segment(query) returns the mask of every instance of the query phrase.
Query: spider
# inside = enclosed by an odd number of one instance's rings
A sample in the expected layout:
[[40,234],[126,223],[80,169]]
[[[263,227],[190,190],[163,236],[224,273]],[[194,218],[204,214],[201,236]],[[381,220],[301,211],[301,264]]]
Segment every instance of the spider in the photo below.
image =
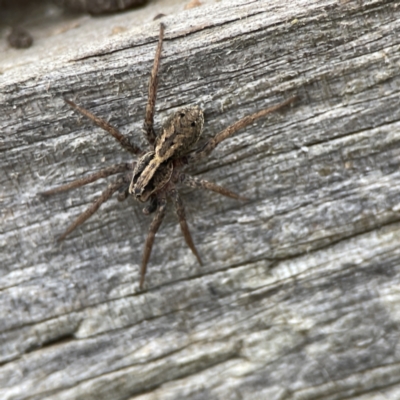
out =
[[141,265],[139,289],[143,289],[147,266],[156,234],[164,218],[168,199],[173,201],[185,241],[201,266],[202,261],[192,239],[186,220],[184,206],[177,190],[181,185],[193,188],[206,189],[237,200],[246,200],[245,198],[223,187],[208,181],[187,175],[182,171],[186,165],[197,161],[210,154],[217,145],[240,129],[245,127],[264,116],[294,102],[296,96],[289,98],[281,103],[240,119],[217,134],[203,145],[194,149],[202,133],[204,121],[203,111],[197,106],[190,106],[179,109],[164,122],[158,135],[154,132],[153,125],[158,80],[157,76],[160,60],[165,27],[160,23],[159,39],[149,83],[148,94],[143,131],[150,146],[150,150],[144,151],[107,122],[67,99],[64,100],[73,108],[91,120],[98,126],[113,136],[125,150],[136,156],[136,161],[112,165],[85,177],[46,191],[40,194],[47,196],[73,189],[112,175],[118,176],[87,209],[81,214],[76,219],[57,240],[61,241],[96,212],[114,193],[118,191],[118,200],[123,202],[130,194],[135,200],[148,204],[142,209],[145,216],[155,212],[146,240]]

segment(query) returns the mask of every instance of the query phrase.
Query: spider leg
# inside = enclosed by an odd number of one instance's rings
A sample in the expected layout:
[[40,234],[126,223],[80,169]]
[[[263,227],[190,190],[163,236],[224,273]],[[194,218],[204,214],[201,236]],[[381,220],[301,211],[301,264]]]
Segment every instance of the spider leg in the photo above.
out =
[[213,149],[220,143],[227,138],[237,131],[253,123],[258,119],[264,116],[280,109],[287,105],[291,104],[293,102],[297,99],[297,96],[294,96],[276,105],[260,111],[251,115],[245,117],[236,122],[217,134],[207,142],[205,144],[202,148],[198,149],[192,153],[187,156],[188,162],[193,162],[198,160],[210,154]]
[[67,229],[57,240],[59,242],[65,239],[66,236],[68,235],[95,213],[103,203],[107,201],[112,196],[114,192],[118,191],[122,186],[126,185],[126,182],[123,181],[123,179],[118,178],[116,182],[109,184],[108,188],[104,191],[102,193],[84,212],[77,217],[77,218]]
[[99,179],[103,178],[133,169],[134,164],[130,163],[120,163],[122,164],[117,164],[107,167],[87,176],[80,179],[75,180],[67,184],[39,193],[42,195],[47,196],[70,190],[71,189],[77,188],[93,182]]
[[146,107],[145,120],[143,125],[143,129],[147,139],[150,145],[154,145],[156,137],[153,127],[154,119],[154,114],[157,91],[158,81],[158,77],[157,77],[161,54],[164,31],[165,26],[161,23],[160,25],[159,40],[154,60],[154,62],[149,82],[148,95],[148,101]]
[[188,246],[196,257],[200,265],[204,265],[203,264],[194,244],[187,224],[185,215],[185,211],[183,203],[177,191],[172,189],[171,196],[174,202],[181,229],[184,236],[186,242]]
[[146,239],[141,268],[140,289],[144,288],[143,287],[147,266],[148,261],[149,259],[156,234],[164,218],[167,204],[166,198],[158,198],[158,207],[156,213],[150,226],[148,234]]
[[93,121],[95,124],[112,135],[119,143],[123,148],[129,152],[138,155],[143,151],[137,146],[131,142],[129,138],[121,133],[118,129],[114,127],[104,120],[98,117],[97,117],[87,110],[79,106],[73,102],[67,99],[64,99],[70,106]]
[[214,192],[218,193],[224,196],[239,200],[246,201],[248,199],[237,194],[221,186],[215,184],[206,180],[201,179],[197,178],[181,173],[180,176],[179,181],[186,186],[190,187],[195,188],[210,190]]
[[156,211],[158,204],[158,200],[157,196],[153,194],[150,198],[150,203],[142,209],[143,214],[148,215]]

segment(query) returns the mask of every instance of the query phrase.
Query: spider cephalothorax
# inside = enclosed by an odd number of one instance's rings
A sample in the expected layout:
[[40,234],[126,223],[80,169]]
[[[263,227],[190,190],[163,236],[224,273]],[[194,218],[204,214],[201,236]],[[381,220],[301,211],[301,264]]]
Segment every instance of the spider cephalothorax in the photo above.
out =
[[203,130],[204,118],[202,110],[197,106],[184,107],[170,116],[163,125],[160,133],[156,135],[153,128],[154,110],[157,88],[157,76],[165,27],[161,23],[158,45],[149,84],[148,101],[143,129],[150,147],[149,151],[143,151],[114,127],[71,101],[65,100],[68,104],[108,132],[118,141],[123,148],[138,157],[134,162],[117,164],[101,170],[85,177],[42,193],[47,196],[82,186],[108,176],[119,174],[116,179],[67,229],[57,240],[62,240],[97,211],[101,204],[108,200],[114,193],[118,191],[118,200],[123,201],[130,195],[142,203],[148,203],[143,209],[144,215],[155,213],[146,241],[141,267],[140,287],[142,289],[147,266],[155,236],[163,220],[168,198],[174,203],[179,221],[185,240],[201,265],[201,259],[195,247],[186,222],[184,207],[177,190],[180,185],[210,190],[228,197],[240,200],[245,200],[241,196],[211,182],[190,176],[182,172],[185,166],[206,156],[221,142],[238,130],[251,124],[258,119],[293,102],[296,97],[292,97],[279,104],[243,118],[220,132],[199,148],[194,148]]

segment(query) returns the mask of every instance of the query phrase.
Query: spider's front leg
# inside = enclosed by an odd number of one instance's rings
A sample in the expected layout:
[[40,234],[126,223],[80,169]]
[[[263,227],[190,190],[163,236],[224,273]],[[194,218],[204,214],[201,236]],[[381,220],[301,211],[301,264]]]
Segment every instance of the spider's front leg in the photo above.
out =
[[141,149],[133,143],[131,141],[128,137],[122,134],[118,129],[111,125],[103,119],[96,116],[84,108],[79,106],[73,102],[67,99],[64,99],[70,106],[91,120],[98,126],[112,135],[119,143],[124,149],[133,154],[138,155],[142,153]]
[[161,54],[164,32],[164,26],[161,22],[160,26],[158,46],[156,52],[149,82],[148,95],[148,101],[146,107],[145,120],[143,125],[143,129],[146,137],[150,145],[154,145],[156,139],[156,135],[153,128],[154,120],[154,114],[157,91],[158,81],[158,71],[160,62]]

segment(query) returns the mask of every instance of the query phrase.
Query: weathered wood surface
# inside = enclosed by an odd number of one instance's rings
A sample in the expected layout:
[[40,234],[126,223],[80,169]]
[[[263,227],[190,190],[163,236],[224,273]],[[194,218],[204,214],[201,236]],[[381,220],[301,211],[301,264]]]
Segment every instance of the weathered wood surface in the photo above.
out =
[[[158,23],[150,20],[131,29],[136,11],[99,20],[83,17],[79,27],[35,42],[35,46],[18,56],[7,51],[0,62],[1,186],[0,399],[355,399],[400,398],[400,101],[400,12],[398,3],[387,1],[262,1],[236,0],[211,4],[165,17],[166,32],[157,105],[157,123],[179,106],[198,103],[206,110],[206,138],[245,115],[296,94],[301,98],[293,107],[261,121],[223,143],[208,160],[190,168],[190,172],[233,189],[252,199],[246,205],[205,192],[183,191],[191,232],[206,265],[200,268],[183,240],[172,210],[158,234],[146,278],[148,291],[138,292],[139,265],[149,221],[133,201],[118,203],[114,198],[60,246],[53,240],[106,185],[104,181],[44,200],[36,193],[112,163],[131,159],[103,132],[72,111],[62,100],[65,95],[107,119],[144,145],[140,132],[146,99],[147,83],[157,41]],[[110,35],[115,24],[127,27],[127,32]]]

